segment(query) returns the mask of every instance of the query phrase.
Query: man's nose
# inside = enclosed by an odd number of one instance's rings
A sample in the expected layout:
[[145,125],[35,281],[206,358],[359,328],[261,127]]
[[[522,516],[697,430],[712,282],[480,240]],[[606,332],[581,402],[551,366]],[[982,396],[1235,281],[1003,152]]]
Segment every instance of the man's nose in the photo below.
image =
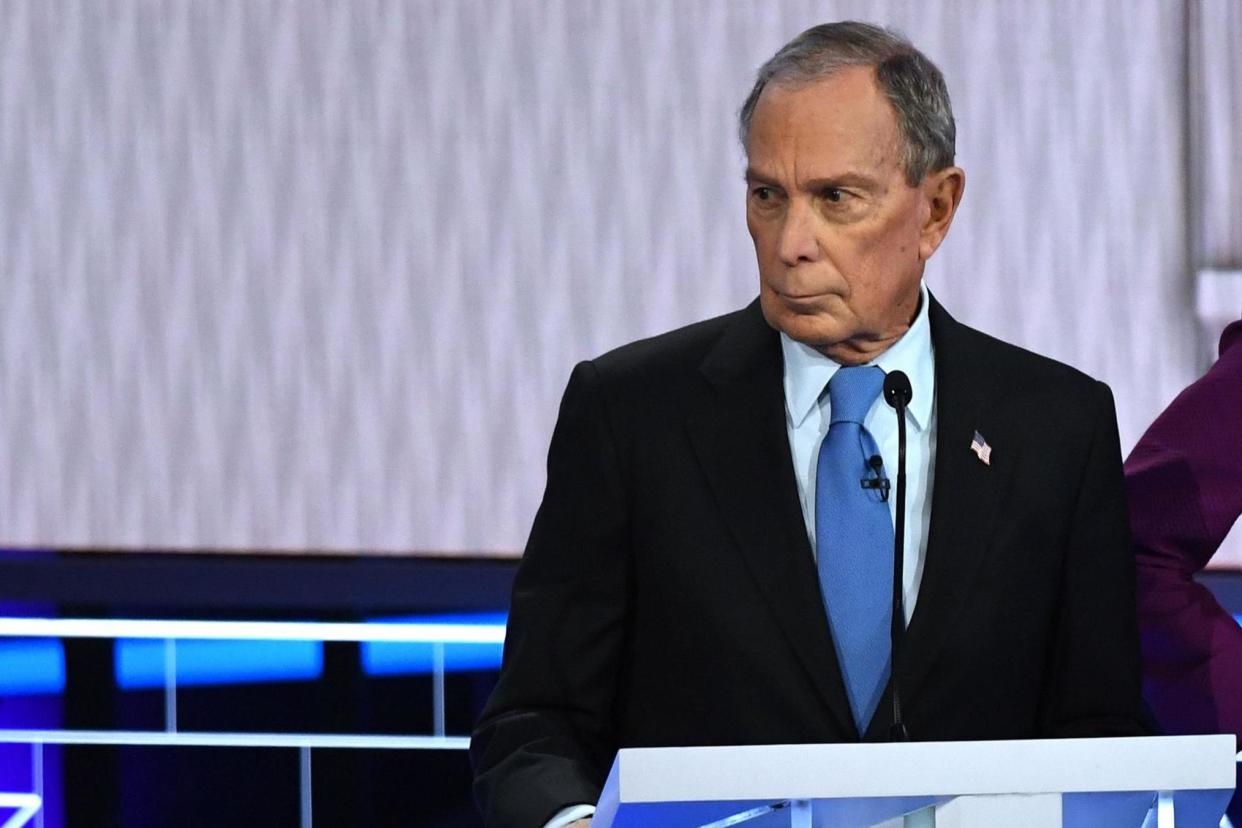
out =
[[815,261],[818,256],[818,245],[815,232],[815,218],[810,205],[795,199],[790,203],[782,226],[778,243],[778,255],[784,264],[791,267],[801,262]]

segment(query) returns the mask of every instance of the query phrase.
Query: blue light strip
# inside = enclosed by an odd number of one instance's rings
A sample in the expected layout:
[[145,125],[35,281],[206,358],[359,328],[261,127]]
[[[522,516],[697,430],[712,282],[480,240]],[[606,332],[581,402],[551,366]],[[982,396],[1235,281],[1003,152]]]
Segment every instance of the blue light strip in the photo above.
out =
[[284,621],[223,621],[143,619],[0,617],[0,638],[42,638],[133,639],[296,641],[382,641],[416,643],[448,643],[481,644],[504,642],[505,626],[490,624],[413,622],[409,623]]
[[65,664],[63,646],[59,640],[16,640],[12,641],[0,641],[0,696],[12,696],[63,693],[65,685]]
[[[363,642],[361,650],[361,659],[364,673],[369,676],[380,676],[433,673],[436,643]],[[443,648],[444,668],[446,672],[482,671],[499,669],[504,645],[498,641],[493,643],[466,644],[453,642],[437,645]],[[376,619],[377,623],[423,623],[504,628],[507,619],[504,613],[466,616],[413,617]]]
[[[176,679],[178,686],[208,686],[234,684],[315,680],[323,674],[323,646],[321,642],[299,641],[179,641],[176,646]],[[119,687],[126,690],[161,688],[165,685],[164,641],[144,639],[121,639],[116,642],[114,653],[116,679]]]
[[504,613],[426,616],[375,619],[361,624],[302,622],[233,622],[93,619],[1,618],[0,636],[28,634],[42,637],[0,641],[0,694],[63,693],[65,678],[63,647],[57,636],[115,637],[114,663],[117,685],[126,691],[164,687],[164,637],[176,638],[176,663],[177,683],[182,686],[314,680],[322,676],[324,640],[360,641],[362,668],[367,676],[432,674],[437,647],[442,650],[445,672],[494,670],[500,667],[506,618]]

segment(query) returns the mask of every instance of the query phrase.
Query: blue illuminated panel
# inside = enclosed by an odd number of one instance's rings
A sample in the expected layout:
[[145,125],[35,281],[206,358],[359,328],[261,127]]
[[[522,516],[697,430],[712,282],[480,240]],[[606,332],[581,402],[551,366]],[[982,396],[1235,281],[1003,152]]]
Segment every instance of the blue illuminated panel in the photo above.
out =
[[[323,644],[317,641],[185,640],[176,642],[176,683],[186,686],[313,680],[320,678],[323,670]],[[437,646],[441,647],[446,672],[494,670],[500,667],[503,645],[499,643],[426,643],[362,642],[360,656],[366,675],[430,674],[434,668]],[[0,639],[0,696],[11,696],[62,693],[66,685],[63,644],[55,639]],[[165,686],[165,641],[158,639],[116,639],[114,651],[116,684],[123,689],[144,689]],[[482,628],[502,632],[507,619],[504,613],[428,616],[372,619],[380,623],[449,625],[469,630]]]
[[12,640],[0,642],[0,696],[47,694],[60,694],[65,686],[65,666],[63,646],[57,640]]
[[[176,679],[179,686],[197,686],[319,679],[323,669],[323,646],[321,642],[283,641],[177,641],[176,646]],[[121,639],[116,642],[115,661],[117,684],[124,689],[145,689],[165,686],[165,645],[163,641],[146,639]]]
[[[364,672],[372,676],[429,673],[433,671],[435,645],[422,643],[364,642],[361,648],[361,659]],[[499,669],[504,645],[498,644],[443,644],[445,671],[450,672]],[[427,616],[373,619],[385,623],[438,623],[466,626],[504,627],[507,619],[504,613],[471,615]]]

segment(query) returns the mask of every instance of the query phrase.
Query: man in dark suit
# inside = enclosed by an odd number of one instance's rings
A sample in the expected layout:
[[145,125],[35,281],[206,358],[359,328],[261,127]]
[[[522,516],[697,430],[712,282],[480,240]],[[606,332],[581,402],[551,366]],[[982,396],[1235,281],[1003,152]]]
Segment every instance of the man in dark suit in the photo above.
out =
[[[872,741],[890,738],[893,683],[899,687],[909,736],[920,741],[1142,734],[1133,580],[1115,415],[1107,387],[1074,370],[991,338],[955,322],[922,285],[923,268],[948,231],[964,187],[964,173],[953,164],[953,119],[941,73],[905,40],[877,27],[845,22],[807,30],[766,63],[740,117],[747,154],[747,216],[759,263],[760,298],[741,311],[619,349],[574,369],[549,451],[547,488],[517,577],[502,674],[472,742],[478,796],[489,826],[564,826],[589,815],[617,748],[629,746]],[[912,378],[903,593],[910,627],[899,660],[889,653],[895,504],[876,483],[896,476],[895,414],[878,395],[884,375],[899,369]]]

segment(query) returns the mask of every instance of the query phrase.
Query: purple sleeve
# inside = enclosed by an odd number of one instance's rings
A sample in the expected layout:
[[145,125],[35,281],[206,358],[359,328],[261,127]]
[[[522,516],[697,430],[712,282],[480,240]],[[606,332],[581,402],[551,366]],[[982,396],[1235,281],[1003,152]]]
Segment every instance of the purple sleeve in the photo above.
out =
[[1144,693],[1159,723],[1170,733],[1242,732],[1242,629],[1206,588],[1193,581],[1193,575],[1206,565],[1242,511],[1242,321],[1230,324],[1222,336],[1220,358],[1207,374],[1183,391],[1147,430],[1125,463],[1125,468],[1138,575],[1138,607],[1144,662]]

